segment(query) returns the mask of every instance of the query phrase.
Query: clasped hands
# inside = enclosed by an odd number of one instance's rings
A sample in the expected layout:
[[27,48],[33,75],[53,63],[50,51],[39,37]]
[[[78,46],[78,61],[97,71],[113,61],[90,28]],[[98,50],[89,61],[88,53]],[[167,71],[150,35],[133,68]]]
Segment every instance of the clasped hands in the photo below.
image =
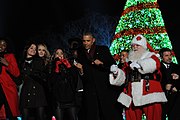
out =
[[1,57],[0,57],[0,63],[1,63],[7,66],[10,64],[8,62],[5,58]]
[[[132,62],[130,65],[130,67],[133,71],[136,67],[136,69],[141,69],[141,67],[137,62]],[[118,66],[114,64],[112,66],[111,64],[110,70],[113,74],[117,74],[118,70]]]
[[172,73],[171,75],[173,80],[175,80],[179,79],[179,75],[175,73]]
[[92,64],[99,65],[103,65],[103,62],[98,59],[95,59],[92,63]]
[[177,88],[175,87],[171,84],[166,84],[166,86],[165,86],[167,91],[176,92],[177,92]]
[[137,62],[133,62],[130,64],[130,68],[133,70],[136,69],[140,69],[141,67]]

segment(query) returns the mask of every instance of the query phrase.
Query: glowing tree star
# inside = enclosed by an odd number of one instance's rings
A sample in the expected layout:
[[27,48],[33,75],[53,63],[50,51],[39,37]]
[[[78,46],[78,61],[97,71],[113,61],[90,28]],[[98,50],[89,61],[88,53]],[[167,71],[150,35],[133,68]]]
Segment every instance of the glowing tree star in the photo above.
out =
[[[130,45],[132,39],[135,35],[140,34],[144,35],[147,39],[149,43],[153,48],[153,49],[158,51],[162,48],[166,47],[172,49],[172,45],[166,30],[164,22],[162,17],[161,12],[159,9],[159,4],[158,6],[157,0],[127,0],[126,4],[125,5],[124,10],[121,16],[118,24],[116,28],[115,34],[111,44],[110,49],[112,55],[118,54],[122,50],[129,50],[131,46]],[[177,63],[176,57],[174,55],[173,59],[173,62]]]

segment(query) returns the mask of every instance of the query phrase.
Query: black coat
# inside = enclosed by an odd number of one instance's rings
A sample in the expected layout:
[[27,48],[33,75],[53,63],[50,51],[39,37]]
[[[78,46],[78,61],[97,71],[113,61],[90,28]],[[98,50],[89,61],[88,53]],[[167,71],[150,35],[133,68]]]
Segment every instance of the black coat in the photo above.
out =
[[[121,120],[121,112],[122,108],[120,108],[118,102],[117,104],[117,100],[120,90],[119,92],[119,87],[110,85],[109,80],[110,66],[115,63],[115,62],[107,46],[95,46],[95,48],[92,54],[90,51],[91,56],[89,57],[84,49],[80,49],[78,52],[78,57],[79,61],[83,66],[84,75],[82,77],[83,81],[84,97],[84,101],[86,109],[85,111],[87,112],[86,115],[87,120],[99,120],[97,116],[98,116],[98,112],[100,114],[101,120]],[[98,59],[104,63],[103,65],[92,65],[92,61],[96,59]]]
[[[176,73],[176,74],[180,75],[180,69],[179,65],[174,63],[170,63],[170,65],[168,69],[166,67],[163,63],[164,62],[161,62],[161,66],[160,71],[161,69],[162,77],[161,84],[163,89],[166,94],[166,96],[168,100],[168,102],[167,103],[163,103],[162,106],[162,120],[166,120],[166,113],[168,116],[168,120],[179,120],[180,116],[180,112],[178,110],[180,107],[180,101],[179,103],[180,97],[180,79],[174,80],[172,80],[172,76],[171,75],[172,73]],[[172,84],[174,88],[175,86],[178,91],[179,92],[172,92],[172,89],[168,91],[167,91],[165,87],[166,87],[166,84]]]
[[52,103],[54,107],[57,107],[57,103],[56,105],[57,101],[58,103],[61,108],[66,107],[71,107],[76,105],[76,90],[78,78],[78,74],[76,68],[73,66],[69,68],[66,67],[63,63],[59,65],[59,72],[55,72],[56,65],[55,67],[56,61],[53,61],[52,64],[52,69],[51,78],[49,80],[49,86],[51,90],[52,98]]
[[[20,99],[20,108],[35,108],[40,107],[48,105],[47,104],[45,93],[43,85],[45,81],[46,75],[43,71],[44,71],[45,67],[43,60],[39,58],[34,58],[31,60],[24,60],[21,64],[20,68],[21,72],[21,78],[23,81],[23,85],[21,90]],[[28,63],[27,61],[32,61]]]
[[162,74],[162,78],[161,82],[163,90],[166,92],[165,88],[166,84],[169,84],[167,83],[172,84],[173,84],[173,86],[177,88],[179,91],[180,89],[180,80],[179,79],[177,80],[172,80],[172,76],[171,75],[172,73],[176,73],[176,74],[180,75],[180,66],[179,65],[174,63],[170,63],[170,65],[168,69],[166,69],[166,66],[162,63],[164,62],[161,62],[161,66],[160,70]]

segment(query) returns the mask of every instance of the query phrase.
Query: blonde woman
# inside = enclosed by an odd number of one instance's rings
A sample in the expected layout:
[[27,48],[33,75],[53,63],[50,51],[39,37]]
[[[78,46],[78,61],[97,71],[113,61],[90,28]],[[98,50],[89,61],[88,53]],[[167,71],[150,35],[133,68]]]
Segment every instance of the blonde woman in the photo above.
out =
[[38,46],[38,53],[39,57],[42,57],[45,63],[46,66],[50,61],[50,58],[51,56],[46,44],[42,43],[39,43]]
[[43,69],[44,67],[43,71],[45,74],[43,88],[44,86],[44,90],[45,92],[46,98],[48,105],[45,110],[46,115],[46,119],[49,120],[52,118],[52,107],[51,96],[50,89],[48,85],[49,80],[51,80],[50,74],[51,72],[51,63],[50,65],[51,61],[50,63],[51,56],[46,44],[44,43],[40,43],[37,45],[38,47],[37,49],[38,55],[43,62],[44,62],[43,65],[44,66]]

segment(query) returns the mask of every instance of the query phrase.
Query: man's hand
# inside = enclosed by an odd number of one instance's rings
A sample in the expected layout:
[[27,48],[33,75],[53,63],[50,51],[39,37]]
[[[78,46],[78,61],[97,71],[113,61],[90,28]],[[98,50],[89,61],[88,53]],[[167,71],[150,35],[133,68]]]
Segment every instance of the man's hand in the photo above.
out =
[[98,59],[95,60],[91,63],[97,65],[102,65],[104,63]]
[[178,91],[175,86],[174,88],[173,86],[172,91],[173,92],[177,92]]
[[166,90],[169,90],[167,91],[171,90],[172,84],[166,84]]
[[179,75],[175,73],[172,73],[171,75],[173,80],[175,80],[179,79]]

